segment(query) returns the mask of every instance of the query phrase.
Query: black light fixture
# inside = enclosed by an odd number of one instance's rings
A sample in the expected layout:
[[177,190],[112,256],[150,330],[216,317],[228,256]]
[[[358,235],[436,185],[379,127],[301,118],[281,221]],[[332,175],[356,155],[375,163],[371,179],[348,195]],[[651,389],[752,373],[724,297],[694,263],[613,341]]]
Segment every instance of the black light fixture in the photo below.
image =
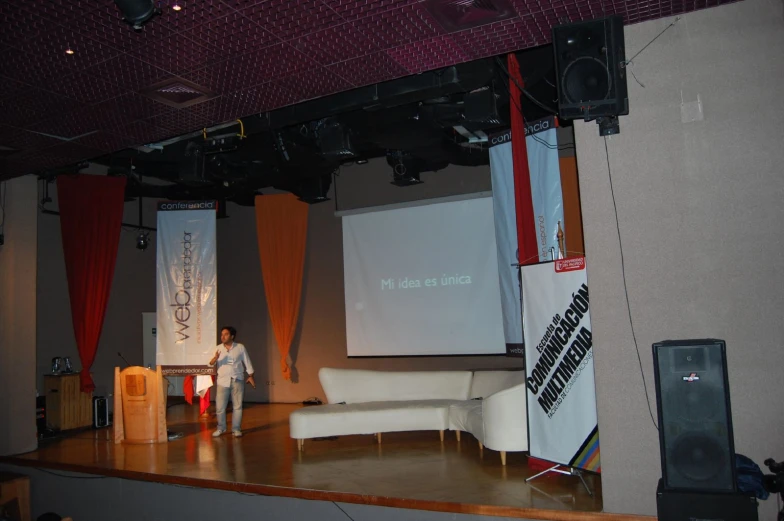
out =
[[135,31],[140,31],[143,27],[143,25],[156,15],[161,14],[161,10],[156,7],[153,0],[114,0],[116,4],[123,16],[124,21],[131,25]]
[[136,239],[136,248],[142,251],[146,250],[149,245],[149,232],[140,231]]
[[422,169],[421,162],[411,156],[407,153],[402,151],[389,151],[387,154],[387,162],[392,168],[393,174],[391,184],[396,186],[403,187],[421,184],[420,173]]

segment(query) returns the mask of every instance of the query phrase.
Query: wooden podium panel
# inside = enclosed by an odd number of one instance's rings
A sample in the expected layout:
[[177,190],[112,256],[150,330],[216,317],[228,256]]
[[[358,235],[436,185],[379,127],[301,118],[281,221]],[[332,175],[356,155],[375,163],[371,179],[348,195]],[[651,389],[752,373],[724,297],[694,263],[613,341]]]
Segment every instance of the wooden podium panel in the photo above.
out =
[[166,409],[164,393],[165,389],[160,367],[155,371],[143,367],[133,366],[120,371],[119,367],[115,367],[114,426],[115,443],[125,442],[142,444],[151,443],[160,443],[168,441],[166,426]]
[[29,477],[19,474],[4,472],[0,472],[0,510],[5,510],[12,520],[31,521],[30,504],[30,482]]
[[80,377],[78,372],[73,374],[44,375],[44,383],[46,399],[46,406],[47,424],[54,429],[67,430],[91,426],[93,421],[92,393],[83,393],[80,389]]

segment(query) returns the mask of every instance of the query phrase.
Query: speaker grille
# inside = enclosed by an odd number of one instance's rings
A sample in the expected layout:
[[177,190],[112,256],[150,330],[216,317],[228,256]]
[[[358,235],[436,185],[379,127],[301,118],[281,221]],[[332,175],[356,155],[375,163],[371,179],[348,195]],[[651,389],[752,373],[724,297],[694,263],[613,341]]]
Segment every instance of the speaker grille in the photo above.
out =
[[687,340],[663,342],[653,345],[655,375],[660,431],[660,444],[664,485],[668,489],[714,492],[731,492],[736,490],[735,477],[734,450],[724,342],[719,340]]
[[564,88],[564,94],[569,103],[584,103],[593,100],[605,100],[610,94],[611,80],[609,71],[604,62],[592,57],[581,57],[570,63],[565,70],[562,81]]

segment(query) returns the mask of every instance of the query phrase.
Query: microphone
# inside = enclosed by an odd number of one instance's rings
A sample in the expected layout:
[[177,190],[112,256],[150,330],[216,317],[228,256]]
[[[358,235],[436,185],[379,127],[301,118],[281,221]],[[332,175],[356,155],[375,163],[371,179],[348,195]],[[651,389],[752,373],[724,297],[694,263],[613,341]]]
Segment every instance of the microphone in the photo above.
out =
[[124,357],[121,353],[122,352],[118,352],[117,354],[126,364],[126,365],[130,367],[131,365]]

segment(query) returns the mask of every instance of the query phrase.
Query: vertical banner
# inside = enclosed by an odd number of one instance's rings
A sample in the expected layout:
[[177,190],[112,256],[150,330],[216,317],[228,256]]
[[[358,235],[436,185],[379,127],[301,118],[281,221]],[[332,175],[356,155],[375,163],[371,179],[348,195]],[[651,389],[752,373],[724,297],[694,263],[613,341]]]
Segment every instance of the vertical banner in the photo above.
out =
[[518,240],[515,203],[515,183],[512,152],[511,130],[490,137],[490,161],[498,269],[501,295],[504,331],[507,355],[512,356],[524,356],[523,341],[521,299],[518,262]]
[[163,374],[176,375],[212,374],[214,370],[207,365],[217,345],[217,312],[216,201],[194,201],[190,202],[162,202],[158,203],[157,226],[157,301],[156,362],[162,369]]
[[560,165],[555,124],[555,119],[551,116],[528,124],[526,130],[532,201],[533,205],[539,261],[544,262],[559,258],[559,247],[557,238],[559,222],[564,223],[563,197],[561,183]]
[[[490,136],[490,160],[500,283],[507,354],[521,356],[523,352],[522,316],[520,292],[520,282],[517,265],[548,261],[558,257],[558,222],[563,223],[564,215],[556,132],[554,117],[549,117],[528,123],[525,129],[529,171],[529,180],[515,175],[513,164],[512,130],[509,130]],[[535,228],[538,248],[533,257],[520,259],[518,239],[519,235],[516,208],[515,185],[519,182],[529,182],[535,220],[524,221],[521,225],[530,228],[531,234]]]
[[600,458],[591,328],[589,309],[589,299],[584,256],[522,267],[523,300],[526,311],[524,318],[530,456],[577,468],[600,473]]

